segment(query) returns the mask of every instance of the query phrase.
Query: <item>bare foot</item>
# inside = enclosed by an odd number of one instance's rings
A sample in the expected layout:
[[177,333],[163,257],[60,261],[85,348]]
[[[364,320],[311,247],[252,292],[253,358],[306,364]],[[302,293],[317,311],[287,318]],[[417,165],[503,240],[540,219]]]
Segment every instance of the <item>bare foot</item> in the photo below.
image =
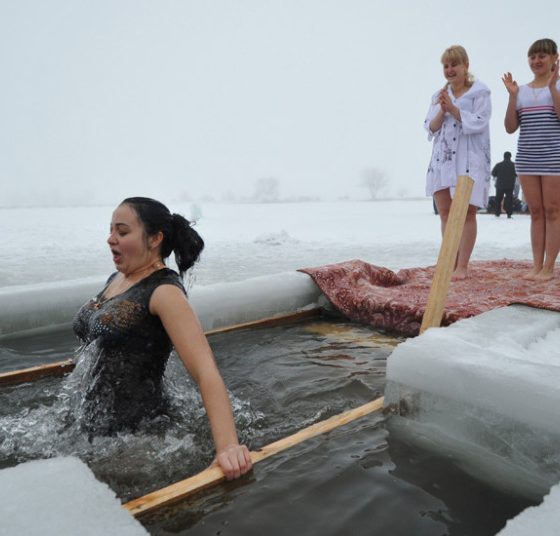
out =
[[541,270],[536,270],[538,269],[533,268],[530,273],[527,274],[522,277],[522,279],[527,280],[533,280],[533,281],[537,280],[537,278]]
[[553,279],[554,275],[552,271],[548,271],[544,269],[537,274],[534,278],[535,281],[548,281],[552,279]]
[[466,268],[456,268],[452,275],[451,280],[454,281],[464,280],[468,277],[468,273]]

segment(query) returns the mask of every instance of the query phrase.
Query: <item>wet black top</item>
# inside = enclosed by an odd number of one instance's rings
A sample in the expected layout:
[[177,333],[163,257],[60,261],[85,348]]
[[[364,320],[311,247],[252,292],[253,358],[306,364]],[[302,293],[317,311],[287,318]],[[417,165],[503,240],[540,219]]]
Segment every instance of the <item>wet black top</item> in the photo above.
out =
[[134,431],[143,419],[153,417],[164,411],[166,404],[162,386],[165,367],[172,349],[171,342],[159,318],[149,313],[149,304],[152,293],[158,286],[170,284],[178,287],[185,292],[181,279],[173,270],[166,268],[155,272],[137,283],[123,293],[108,299],[104,299],[104,292],[117,273],[109,278],[105,287],[99,294],[81,307],[73,322],[74,331],[83,345],[77,373],[82,374],[81,384],[82,394],[78,417],[83,428],[93,435],[107,435],[122,431]]

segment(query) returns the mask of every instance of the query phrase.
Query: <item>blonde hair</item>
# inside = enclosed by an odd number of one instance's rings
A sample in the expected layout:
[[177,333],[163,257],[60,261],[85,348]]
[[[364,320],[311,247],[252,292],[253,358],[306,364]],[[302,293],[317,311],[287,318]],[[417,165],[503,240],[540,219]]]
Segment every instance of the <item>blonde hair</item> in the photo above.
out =
[[443,64],[451,62],[456,62],[456,63],[465,65],[467,67],[466,80],[466,85],[470,87],[474,82],[474,76],[468,71],[469,61],[468,55],[464,47],[460,45],[453,45],[445,49],[441,57],[441,63]]

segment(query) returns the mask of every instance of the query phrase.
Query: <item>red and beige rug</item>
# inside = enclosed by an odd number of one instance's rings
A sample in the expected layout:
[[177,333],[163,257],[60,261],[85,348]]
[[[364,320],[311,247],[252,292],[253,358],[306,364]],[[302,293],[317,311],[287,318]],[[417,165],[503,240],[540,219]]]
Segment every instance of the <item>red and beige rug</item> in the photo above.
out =
[[[403,269],[396,273],[386,268],[373,265],[360,260],[351,260],[346,262],[298,270],[310,275],[336,309],[351,320],[371,325],[375,328],[398,333],[407,336],[414,336],[418,334],[431,285],[435,267]],[[492,261],[472,261],[469,266],[470,274],[467,279],[451,282],[442,325],[448,325],[460,319],[470,317],[495,308],[515,304],[521,304],[537,308],[560,311],[560,274],[548,282],[538,282],[522,279],[532,268],[531,261],[516,261],[505,259]]]

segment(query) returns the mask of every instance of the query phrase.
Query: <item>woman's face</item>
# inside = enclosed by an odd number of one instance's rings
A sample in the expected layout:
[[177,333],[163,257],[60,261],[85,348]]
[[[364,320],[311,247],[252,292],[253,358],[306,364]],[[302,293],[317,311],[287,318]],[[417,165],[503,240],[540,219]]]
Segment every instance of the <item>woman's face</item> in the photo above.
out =
[[128,204],[124,204],[118,206],[113,213],[110,228],[110,234],[107,241],[110,247],[113,257],[113,261],[117,270],[125,274],[133,272],[149,263],[151,258],[150,251],[146,238],[145,229],[135,211]]
[[458,86],[466,84],[468,70],[468,66],[458,61],[454,60],[450,60],[443,63],[443,73],[445,78],[450,84]]
[[558,55],[554,55],[541,52],[536,52],[538,53],[531,54],[528,58],[529,65],[531,70],[536,77],[549,75],[551,73],[552,67],[558,58]]

